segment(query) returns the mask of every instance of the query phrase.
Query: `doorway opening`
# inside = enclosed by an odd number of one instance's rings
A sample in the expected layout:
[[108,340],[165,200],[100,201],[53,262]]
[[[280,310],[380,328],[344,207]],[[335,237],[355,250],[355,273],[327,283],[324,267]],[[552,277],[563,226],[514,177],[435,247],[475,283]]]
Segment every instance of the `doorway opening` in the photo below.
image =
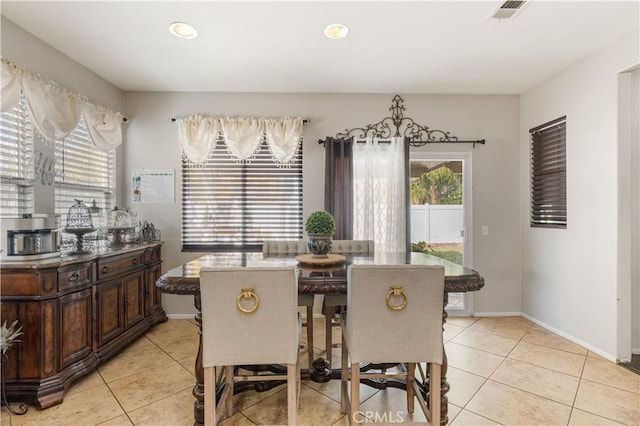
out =
[[[471,210],[470,196],[471,192],[470,173],[471,162],[469,153],[444,154],[425,152],[410,152],[410,170],[409,175],[410,195],[411,245],[412,251],[418,251],[472,268],[470,236]],[[449,293],[446,309],[450,316],[469,316],[473,314],[471,294],[462,293]]]

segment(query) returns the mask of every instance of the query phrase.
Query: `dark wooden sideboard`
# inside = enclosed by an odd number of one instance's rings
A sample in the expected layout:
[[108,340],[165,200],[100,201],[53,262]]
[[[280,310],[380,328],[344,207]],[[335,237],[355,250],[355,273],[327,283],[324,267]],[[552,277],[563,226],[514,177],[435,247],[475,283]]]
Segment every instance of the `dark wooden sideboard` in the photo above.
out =
[[8,401],[21,401],[44,409],[62,402],[65,393],[73,382],[94,370],[99,364],[112,357],[154,325],[168,319],[161,305],[161,294],[155,283],[161,275],[161,243],[126,245],[120,249],[104,249],[93,255],[64,257],[56,259],[1,264],[0,289],[1,310],[0,321],[9,325],[17,319],[24,333],[9,351],[4,378]]

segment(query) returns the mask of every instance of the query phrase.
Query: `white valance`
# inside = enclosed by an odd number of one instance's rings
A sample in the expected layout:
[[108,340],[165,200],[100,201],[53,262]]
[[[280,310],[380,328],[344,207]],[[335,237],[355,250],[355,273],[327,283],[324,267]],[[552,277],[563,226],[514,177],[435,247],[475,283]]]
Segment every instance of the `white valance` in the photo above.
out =
[[267,118],[239,117],[235,118],[225,117],[210,117],[199,115],[193,115],[186,117],[178,118],[178,141],[182,149],[183,155],[191,162],[197,164],[205,163],[210,151],[215,147],[216,140],[220,135],[225,143],[229,152],[241,161],[248,160],[259,148],[262,141],[266,138],[270,151],[278,163],[287,164],[293,157],[302,139],[303,121],[302,117]]
[[88,98],[72,90],[63,87],[54,82],[28,72],[16,64],[2,58],[1,79],[1,112],[7,112],[19,102],[21,92],[24,94],[34,125],[42,136],[48,140],[53,141],[61,140],[68,136],[78,124],[81,112],[84,118],[91,140],[98,149],[109,151],[122,144],[122,122],[123,118],[121,114],[91,103]]
[[114,149],[122,143],[122,128],[123,116],[119,113],[101,106],[97,106],[88,102],[81,103],[81,110],[87,126],[89,134],[95,146],[99,149],[105,151],[110,151]]
[[281,119],[265,119],[265,134],[272,153],[277,160],[282,163],[288,163],[293,157],[302,137],[303,127],[303,120],[300,118],[291,118],[285,117]]
[[0,99],[1,101],[0,112],[4,113],[8,111],[16,105],[19,101],[22,82],[22,70],[14,64],[9,63],[3,60],[1,63],[0,77],[1,75],[1,94]]
[[219,121],[212,118],[197,115],[178,119],[178,140],[184,154],[188,160],[194,163],[199,164],[205,163],[209,153],[214,145],[219,132]]
[[24,75],[22,79],[22,87],[34,124],[40,133],[47,139],[54,141],[63,139],[68,136],[76,126],[79,120],[79,107],[78,96],[72,92],[66,90],[51,82],[41,80],[32,76]]

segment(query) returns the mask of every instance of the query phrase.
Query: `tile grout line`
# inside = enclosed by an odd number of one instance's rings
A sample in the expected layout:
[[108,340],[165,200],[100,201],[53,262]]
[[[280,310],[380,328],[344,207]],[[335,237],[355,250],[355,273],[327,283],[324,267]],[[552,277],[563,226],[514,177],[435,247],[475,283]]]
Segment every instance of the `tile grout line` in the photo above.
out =
[[589,351],[587,350],[585,354],[583,363],[582,368],[580,372],[580,375],[578,385],[572,402],[570,414],[569,418],[568,423],[569,424],[573,415],[574,409],[578,394],[579,393],[583,378],[584,372],[586,365]]
[[[117,398],[108,382],[104,378],[100,372],[96,370],[100,376],[110,392],[127,417],[131,424],[135,426],[135,424],[129,415],[131,413],[125,409],[120,402],[121,401]],[[189,388],[185,388],[177,391],[157,400],[133,409],[132,411],[138,410],[170,397],[175,395]],[[176,363],[183,368],[185,367],[177,360],[176,360],[167,353],[159,346],[145,335],[142,337],[145,338],[151,343],[171,358],[171,362]],[[148,370],[159,366],[145,368],[137,372],[127,376],[114,380],[115,381],[137,374],[141,371]]]
[[[487,417],[468,409],[467,408],[468,405],[478,393],[487,383],[491,377],[500,367],[517,346],[523,340],[527,333],[531,330],[532,324],[526,332],[519,338],[517,342],[509,352],[507,355],[505,355],[500,363],[493,371],[484,381],[481,386],[477,389],[464,405],[461,409],[459,413],[451,420],[454,421],[457,416],[463,411],[466,410],[474,414],[487,419],[491,421],[499,424],[503,424],[493,419]],[[480,319],[474,322],[470,326],[477,323]],[[486,333],[489,334],[494,334],[492,333]],[[486,351],[485,351],[487,353],[491,353]],[[477,377],[482,377],[481,375]],[[467,373],[474,374],[469,372]],[[467,327],[465,330],[469,328]]]
[[[130,423],[135,426],[135,425],[131,418],[130,418],[129,414],[122,405],[120,401],[116,396],[111,388],[102,375],[103,374],[97,368],[96,371],[107,388],[109,392],[113,397],[119,406],[122,410],[124,414],[127,418]],[[118,417],[119,416],[117,416],[113,418],[106,421],[109,421]],[[103,422],[99,424],[102,424],[107,422]]]
[[[469,403],[482,388],[487,382],[490,379],[488,378],[483,378],[484,380],[483,382],[473,394],[461,408],[459,412],[452,418],[454,419],[449,419],[449,423],[453,423],[458,416],[464,411]],[[473,322],[466,327],[464,327],[462,331],[447,342],[452,342],[455,337],[467,330],[472,326],[480,321],[480,317],[479,319]],[[489,420],[496,423],[500,423],[493,420],[486,418]],[[470,410],[466,410],[475,414],[480,415]],[[448,367],[452,367],[449,364]],[[501,365],[504,360],[500,363]],[[500,366],[498,365],[496,369]],[[466,372],[472,374],[474,373]],[[477,377],[482,377],[481,375]],[[467,372],[464,369],[463,371]]]
[[[566,406],[570,408],[569,419],[568,417],[567,424],[570,423],[574,408],[575,403],[580,386],[583,380],[591,381],[587,379],[582,377],[586,364],[588,357],[588,352],[584,355],[584,359],[582,368],[579,377],[568,374],[527,362],[528,361],[522,361],[516,360],[519,362],[523,362],[527,364],[533,365],[539,368],[544,368],[544,369],[573,377],[577,377],[579,380],[578,387],[576,390],[572,404],[570,405],[557,401],[547,397],[542,396],[526,390],[521,389],[511,385],[493,380],[491,377],[497,371],[507,358],[512,351],[519,343],[525,341],[523,340],[527,334],[531,329],[531,327],[518,341],[518,342],[514,347],[493,372],[490,377],[485,380],[485,381],[469,400],[462,409],[473,413],[482,417],[487,418],[466,408],[468,404],[473,398],[490,379],[491,381],[529,394],[558,404]],[[548,346],[544,345],[539,345],[535,343],[525,342],[534,345],[553,349],[572,354],[580,356],[579,355],[571,352],[560,349],[552,348]],[[587,411],[589,413],[602,418],[616,422],[616,420],[605,417],[599,414],[594,413]],[[492,419],[488,418],[491,421],[498,422]],[[477,349],[475,348],[469,347],[472,349]],[[620,388],[612,387],[618,389]],[[604,384],[602,385],[609,386]]]
[[[176,359],[159,345],[155,342],[147,337],[145,333],[144,337],[161,351],[178,364],[189,373],[194,376],[194,380],[195,378],[194,370],[193,368],[190,370],[185,367],[180,361],[181,360]],[[190,321],[185,319],[186,320],[181,320],[179,321],[184,321],[190,324],[195,327],[196,333],[198,330],[197,326]],[[197,338],[199,342],[199,337],[197,337]],[[185,359],[187,358],[182,358]]]
[[[180,367],[185,370],[190,374],[193,375],[193,371],[186,369],[178,360],[173,357],[155,342],[156,341],[151,340],[146,334],[141,337],[148,341],[158,349],[169,357],[172,363],[176,363]],[[104,378],[98,368],[96,370],[112,395],[127,417],[130,422],[135,426],[135,424],[129,415],[129,412],[125,410],[120,401],[116,396],[108,382]],[[177,394],[189,388],[187,388],[177,391],[157,400],[133,409],[132,411],[143,408]],[[126,378],[147,370],[158,367],[157,365],[153,367],[147,367],[126,376],[124,376],[112,381],[113,382]],[[184,321],[194,326],[197,331],[197,327],[188,320],[179,320]],[[126,351],[121,351],[117,356],[125,352]],[[168,361],[166,365],[170,365]]]

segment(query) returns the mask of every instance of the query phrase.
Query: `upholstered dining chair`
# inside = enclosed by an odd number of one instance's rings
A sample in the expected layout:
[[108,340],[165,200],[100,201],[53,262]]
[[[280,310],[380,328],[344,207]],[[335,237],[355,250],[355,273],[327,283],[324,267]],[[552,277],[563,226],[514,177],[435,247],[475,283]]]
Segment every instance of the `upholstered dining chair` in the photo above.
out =
[[[307,252],[307,245],[305,240],[264,240],[263,245],[263,256],[276,255],[292,255],[303,254]],[[314,358],[313,321],[314,294],[300,294],[298,297],[298,306],[306,308],[306,321],[301,325],[307,328],[308,365],[310,369]]]
[[[407,412],[414,413],[414,396],[418,397],[419,404],[432,425],[440,424],[440,396],[441,366],[443,358],[442,313],[444,286],[444,268],[440,266],[414,265],[354,265],[349,267],[347,274],[347,310],[342,315],[342,365],[341,412],[349,411],[349,421],[357,423],[364,419],[359,418],[359,388],[361,378],[377,378],[402,377],[406,379],[407,402]],[[415,380],[416,363],[426,362],[429,366],[429,408]],[[362,362],[377,363],[402,363],[407,366],[400,373],[380,372],[360,372],[360,366]],[[350,378],[350,392],[348,383]]]
[[[330,366],[332,359],[332,350],[333,346],[332,331],[333,326],[339,326],[340,322],[336,315],[340,309],[346,306],[347,302],[347,295],[343,293],[329,293],[324,296],[323,306],[322,311],[325,316],[325,338],[326,358]],[[375,246],[374,241],[368,240],[333,240],[331,252],[341,254],[373,254],[375,250]]]
[[[205,424],[211,426],[224,417],[217,413],[217,405],[221,407],[224,403],[226,417],[233,415],[234,382],[242,381],[286,380],[288,396],[288,425],[295,425],[299,392],[299,343],[300,323],[297,302],[297,275],[295,267],[281,268],[203,268],[200,273],[200,286],[202,321],[202,361],[204,369],[205,411]],[[257,375],[239,375],[240,369],[236,366],[261,365],[266,364],[282,364],[287,366],[287,374]],[[216,377],[224,375],[220,399],[216,405]]]

